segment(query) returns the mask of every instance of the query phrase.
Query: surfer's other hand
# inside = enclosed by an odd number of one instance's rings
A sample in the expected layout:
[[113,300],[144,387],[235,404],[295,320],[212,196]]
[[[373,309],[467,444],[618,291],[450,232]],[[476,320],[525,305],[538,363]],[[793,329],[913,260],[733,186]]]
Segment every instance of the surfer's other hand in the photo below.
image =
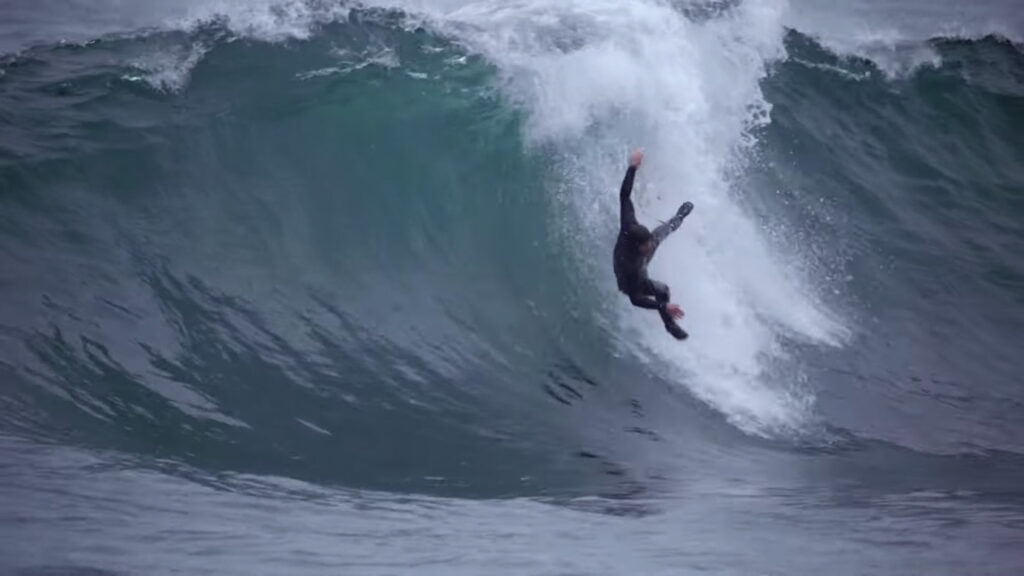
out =
[[641,164],[643,157],[643,152],[639,149],[634,151],[630,154],[629,161],[629,166],[633,167],[637,167]]

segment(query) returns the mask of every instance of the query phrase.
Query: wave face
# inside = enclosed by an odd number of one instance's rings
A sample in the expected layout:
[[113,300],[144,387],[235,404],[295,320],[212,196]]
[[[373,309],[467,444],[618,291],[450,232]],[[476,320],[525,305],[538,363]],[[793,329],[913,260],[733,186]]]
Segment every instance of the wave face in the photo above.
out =
[[[375,0],[367,3],[190,0],[178,3],[11,3],[9,25],[0,25],[0,368],[0,453],[11,471],[0,490],[15,517],[36,518],[16,539],[66,534],[54,556],[96,560],[67,570],[161,571],[146,561],[163,536],[134,540],[89,501],[111,492],[167,494],[166,507],[144,519],[153,534],[162,534],[177,513],[210,514],[254,506],[305,543],[333,540],[324,518],[340,510],[368,534],[412,524],[428,536],[442,523],[463,546],[505,537],[487,527],[499,516],[542,541],[510,541],[503,555],[526,558],[569,533],[585,534],[595,549],[524,563],[533,574],[569,569],[658,573],[681,565],[743,574],[765,568],[800,574],[835,568],[833,539],[851,537],[851,572],[876,553],[895,574],[910,561],[947,571],[955,555],[999,569],[1020,569],[1005,547],[1021,519],[1024,394],[1018,343],[1024,335],[1024,61],[1017,10],[979,3],[953,25],[943,3],[891,11],[868,2],[826,9],[774,0],[736,2]],[[616,193],[630,148],[646,150],[634,195],[640,221],[655,225],[688,199],[696,210],[659,250],[650,273],[670,285],[692,338],[682,344],[668,337],[655,314],[632,307],[616,290],[610,260],[618,222]],[[258,552],[268,567],[293,550],[247,530],[245,540],[198,569],[240,570],[232,560]],[[665,555],[631,539],[622,517],[709,547]],[[32,486],[90,517],[94,537],[35,514],[52,506]],[[315,547],[309,569],[376,564],[354,548]],[[415,546],[399,555],[411,565],[439,562],[468,573],[500,568],[481,558],[439,559]],[[948,550],[942,513],[976,525],[976,550]],[[910,530],[930,552],[873,543],[878,518],[901,518],[883,531],[890,544]],[[842,534],[814,536],[777,519],[797,504],[796,524],[855,526]],[[752,532],[789,538],[728,555],[726,544]],[[0,548],[18,569],[50,570],[22,552]],[[694,512],[722,519],[705,533],[684,528]],[[88,552],[106,534],[124,544],[108,557]],[[128,510],[138,502],[126,496],[111,507]]]

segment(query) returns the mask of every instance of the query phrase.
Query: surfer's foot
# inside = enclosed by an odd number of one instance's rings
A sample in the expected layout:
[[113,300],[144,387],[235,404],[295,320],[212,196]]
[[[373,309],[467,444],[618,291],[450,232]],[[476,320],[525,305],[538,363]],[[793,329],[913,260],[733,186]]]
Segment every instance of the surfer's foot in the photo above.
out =
[[674,323],[666,323],[665,327],[668,332],[678,340],[685,340],[688,336],[687,332],[673,322]]

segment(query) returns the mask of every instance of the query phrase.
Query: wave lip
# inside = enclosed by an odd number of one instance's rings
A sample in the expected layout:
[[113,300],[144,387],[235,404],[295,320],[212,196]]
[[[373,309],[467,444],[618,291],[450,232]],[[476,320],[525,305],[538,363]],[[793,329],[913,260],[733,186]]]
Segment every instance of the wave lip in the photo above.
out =
[[786,26],[810,37],[832,52],[843,57],[857,57],[871,60],[889,79],[906,78],[922,67],[939,67],[942,63],[941,53],[933,44],[940,39],[976,40],[995,35],[1019,43],[1024,41],[1024,13],[1012,2],[993,0],[966,3],[943,0],[893,3],[876,0],[853,0],[849,2],[824,4],[810,1],[794,0],[783,21]]

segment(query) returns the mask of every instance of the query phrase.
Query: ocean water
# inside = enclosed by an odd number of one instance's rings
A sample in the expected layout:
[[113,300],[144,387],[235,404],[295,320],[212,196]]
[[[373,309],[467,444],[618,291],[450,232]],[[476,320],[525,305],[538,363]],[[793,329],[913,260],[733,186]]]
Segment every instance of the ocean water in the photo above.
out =
[[[1024,572],[1024,16],[1013,2],[610,1],[329,0],[8,1],[0,30],[0,572],[14,574],[1008,574]],[[632,148],[646,151],[634,194],[639,220],[654,225],[691,200],[695,211],[661,247],[650,269],[686,311],[687,342],[669,338],[654,313],[632,307],[616,290],[610,262],[618,221],[616,193]]]

